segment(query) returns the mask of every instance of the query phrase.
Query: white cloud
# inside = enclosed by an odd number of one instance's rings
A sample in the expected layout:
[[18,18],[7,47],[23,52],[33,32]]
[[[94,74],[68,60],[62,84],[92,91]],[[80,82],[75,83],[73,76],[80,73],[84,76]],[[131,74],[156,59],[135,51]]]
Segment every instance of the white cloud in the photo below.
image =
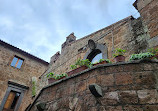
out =
[[135,1],[123,0],[66,0],[29,0],[25,1],[19,0],[0,0],[0,39],[1,39],[25,50],[32,54],[41,58],[49,62],[50,57],[61,49],[61,44],[65,41],[67,36],[73,31],[78,38],[85,36],[88,34],[98,30],[111,24],[121,19],[131,15],[137,13],[137,12],[131,4]]

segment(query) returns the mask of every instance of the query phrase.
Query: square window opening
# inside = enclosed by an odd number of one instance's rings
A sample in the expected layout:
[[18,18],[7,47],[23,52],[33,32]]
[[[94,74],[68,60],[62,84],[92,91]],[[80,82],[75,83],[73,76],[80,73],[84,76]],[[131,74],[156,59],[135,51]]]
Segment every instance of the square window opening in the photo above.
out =
[[20,69],[24,60],[25,59],[19,58],[21,57],[14,56],[14,57],[11,63],[11,66],[15,67],[19,69]]

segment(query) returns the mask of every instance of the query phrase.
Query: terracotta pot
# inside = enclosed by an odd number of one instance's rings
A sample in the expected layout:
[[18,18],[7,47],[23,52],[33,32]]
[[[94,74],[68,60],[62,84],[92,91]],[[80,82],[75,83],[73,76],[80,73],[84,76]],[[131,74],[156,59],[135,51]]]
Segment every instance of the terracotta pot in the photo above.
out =
[[102,62],[94,64],[92,65],[95,66],[101,64],[106,64],[107,62],[106,61],[102,61]]
[[68,76],[78,73],[88,68],[87,66],[82,66],[80,67],[79,67],[70,71],[71,72],[67,72]]
[[124,62],[125,61],[125,57],[122,55],[118,55],[120,56],[116,56],[114,59],[116,63],[119,62]]
[[61,78],[57,80],[53,78],[49,78],[48,80],[48,84],[54,83],[55,82],[64,78],[63,76],[62,78]]
[[158,55],[157,53],[154,57],[157,59],[158,59]]

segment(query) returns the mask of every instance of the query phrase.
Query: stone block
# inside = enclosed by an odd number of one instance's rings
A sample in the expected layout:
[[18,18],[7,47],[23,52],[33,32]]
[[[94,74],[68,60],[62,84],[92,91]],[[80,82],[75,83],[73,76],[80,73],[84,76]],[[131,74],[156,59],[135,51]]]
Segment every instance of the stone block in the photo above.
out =
[[103,98],[100,99],[101,103],[105,105],[115,105],[119,103],[119,100],[118,93],[116,90],[115,92],[111,92],[105,93]]
[[116,73],[115,76],[115,84],[118,85],[126,85],[134,83],[133,82],[133,78],[131,73],[127,72],[126,73],[124,72],[120,73]]
[[144,107],[144,111],[158,111],[158,105],[144,105],[146,106],[142,106]]
[[119,94],[119,99],[121,104],[137,104],[138,102],[138,97],[136,93],[136,91],[120,91]]
[[123,91],[130,90],[132,89],[132,86],[130,85],[126,85],[122,86],[117,86],[117,88],[116,86],[117,90]]
[[124,106],[124,110],[127,111],[144,111],[141,105],[126,105],[128,106]]
[[86,90],[87,87],[86,80],[82,81],[81,81],[77,83],[76,82],[75,90],[77,93],[82,91]]
[[100,76],[101,78],[100,77],[101,81],[101,86],[113,86],[114,84],[114,78],[113,74],[109,74],[107,75],[102,75]]
[[75,92],[75,84],[71,84],[73,85],[66,86],[65,91],[67,96],[68,95],[73,95]]
[[127,72],[137,72],[142,71],[144,66],[142,65],[144,64],[128,64],[130,65],[125,65],[124,67],[124,71]]
[[106,107],[107,111],[123,111],[122,106],[108,106]]
[[156,89],[152,89],[154,90],[139,90],[137,91],[140,104],[148,104],[146,103],[150,104],[154,104],[158,103],[158,95]]
[[95,107],[90,107],[89,111],[97,111],[97,108]]
[[89,85],[95,83],[96,83],[97,79],[96,80],[96,76],[92,77],[87,79],[87,85]]
[[139,85],[144,87],[145,86],[147,88],[155,88],[156,86],[155,87],[156,81],[154,73],[155,72],[149,71],[144,72],[146,71],[142,72],[138,72],[134,73],[134,75],[135,85],[139,86]]
[[66,94],[65,90],[67,89],[65,88],[61,88],[57,90],[56,93],[56,98],[59,98],[57,99],[64,97]]

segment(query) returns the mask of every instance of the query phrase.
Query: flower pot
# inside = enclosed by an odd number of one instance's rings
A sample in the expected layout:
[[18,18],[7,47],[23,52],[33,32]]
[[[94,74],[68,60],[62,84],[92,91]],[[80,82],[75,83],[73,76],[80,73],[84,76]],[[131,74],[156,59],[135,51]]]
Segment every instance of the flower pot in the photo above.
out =
[[155,54],[154,58],[155,57],[157,60],[158,58],[158,54]]
[[95,66],[101,64],[106,64],[107,62],[106,61],[102,61],[102,62],[94,64],[92,65]]
[[71,72],[67,72],[68,76],[78,73],[88,68],[87,66],[82,66],[80,67],[79,67],[70,71]]
[[55,82],[64,78],[63,76],[62,78],[58,79],[57,80],[53,78],[49,78],[48,80],[48,84],[54,83]]
[[124,62],[125,61],[125,57],[122,55],[118,55],[120,56],[116,56],[114,59],[116,63],[119,62]]

